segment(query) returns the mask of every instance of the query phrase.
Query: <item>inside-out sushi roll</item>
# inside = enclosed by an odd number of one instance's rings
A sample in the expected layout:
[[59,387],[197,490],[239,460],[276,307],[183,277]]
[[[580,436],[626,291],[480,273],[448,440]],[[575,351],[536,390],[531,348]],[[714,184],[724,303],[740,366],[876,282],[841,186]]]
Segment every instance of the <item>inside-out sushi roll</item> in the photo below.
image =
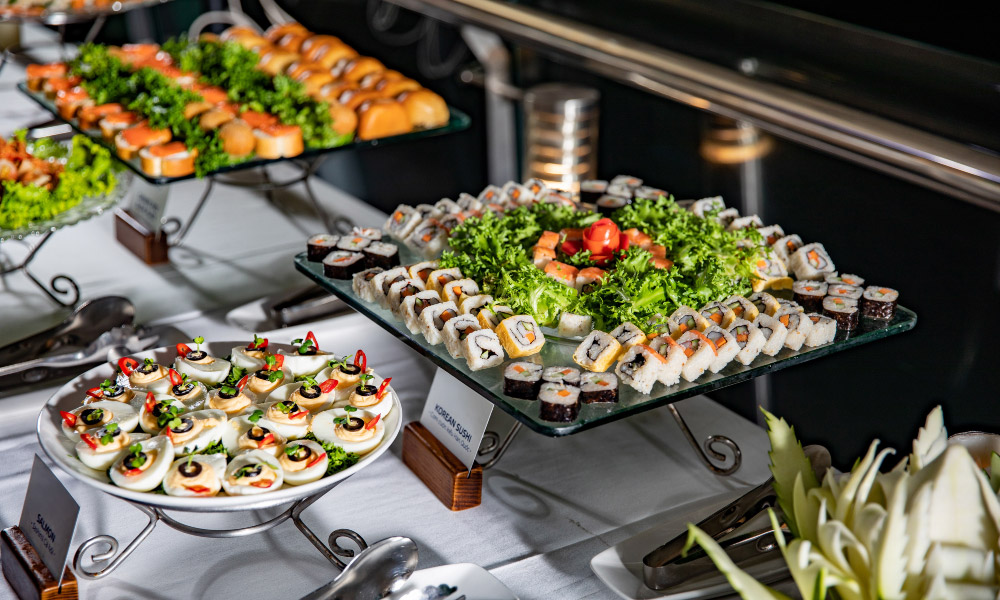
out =
[[781,309],[781,305],[777,298],[766,292],[757,292],[749,297],[749,301],[758,309],[758,315],[762,314],[772,316]]
[[354,274],[364,269],[366,265],[365,258],[363,254],[359,252],[353,252],[337,250],[329,253],[323,260],[324,274],[327,278],[336,279],[351,279]]
[[728,306],[718,301],[712,301],[703,306],[699,311],[701,315],[714,324],[719,326],[724,329],[727,328],[736,317],[734,310]]
[[381,241],[383,236],[381,230],[374,228],[364,228],[356,226],[352,228],[351,235],[365,237],[373,241]]
[[220,410],[209,409],[185,413],[167,422],[159,434],[168,438],[172,444],[176,455],[181,456],[197,452],[220,440],[224,431],[223,427],[228,419],[226,413]]
[[573,367],[563,366],[556,366],[554,367],[548,367],[544,369],[542,378],[543,382],[562,383],[579,387],[581,376],[580,370]]
[[120,454],[110,467],[108,474],[111,480],[116,486],[133,491],[148,492],[159,486],[164,479],[175,457],[174,450],[168,439],[162,436],[151,437],[142,436],[149,439],[135,440],[127,446],[125,451]]
[[352,278],[352,291],[360,298],[364,301],[372,303],[377,302],[373,280],[375,276],[384,271],[382,267],[372,267],[354,274]]
[[793,234],[782,237],[775,241],[771,246],[776,257],[781,259],[786,266],[790,264],[792,255],[800,248],[804,245],[800,236]]
[[[223,359],[213,357],[199,346],[204,342],[204,338],[200,336],[194,339],[197,348],[193,350],[185,344],[177,344],[178,357],[174,360],[174,368],[180,375],[185,375],[194,380],[209,385],[215,385],[221,383],[229,373],[232,363]],[[174,381],[170,382],[172,386],[178,383]]]
[[384,231],[399,240],[405,239],[416,227],[422,219],[420,213],[412,207],[401,203],[390,216],[383,227]]
[[313,434],[322,442],[339,445],[347,452],[353,452],[363,455],[375,449],[381,442],[385,433],[384,423],[380,416],[365,410],[359,410],[351,406],[342,409],[333,409],[319,413],[314,417],[311,427]]
[[408,277],[418,279],[426,283],[429,275],[439,268],[439,263],[437,260],[420,262],[410,265],[407,268]]
[[717,351],[712,341],[699,331],[687,331],[676,341],[688,357],[682,368],[681,374],[684,379],[690,382],[697,380],[713,363],[717,357]]
[[585,335],[592,330],[592,317],[589,315],[583,315],[567,312],[563,312],[560,316],[559,324],[557,329],[560,336],[567,337],[576,337]]
[[208,497],[216,495],[222,488],[221,480],[225,473],[226,463],[226,456],[222,454],[200,455],[192,455],[178,459],[170,465],[163,479],[163,488],[167,495],[182,497]]
[[386,269],[400,265],[398,246],[392,243],[377,241],[373,241],[361,250],[366,258],[367,265],[370,267],[379,267]]
[[848,284],[840,283],[836,284],[828,285],[828,295],[833,296],[837,296],[847,298],[854,300],[860,300],[864,291],[862,288]]
[[805,317],[804,313],[791,309],[787,309],[779,312],[774,316],[778,321],[785,326],[788,331],[784,344],[788,348],[796,351],[801,348],[812,328],[813,324],[811,320]]
[[581,294],[588,294],[598,287],[605,276],[605,271],[596,267],[587,267],[579,270],[576,276],[575,286]]
[[609,334],[618,341],[625,350],[636,344],[645,344],[647,340],[645,333],[634,324],[630,322],[623,322]]
[[310,440],[298,440],[285,446],[283,450],[278,456],[278,460],[284,475],[284,483],[291,485],[301,485],[319,480],[325,475],[329,462],[326,452],[320,444]]
[[852,299],[838,296],[827,296],[823,302],[823,314],[833,318],[837,323],[838,330],[850,331],[854,330],[858,325],[860,312],[857,305],[857,301]]
[[126,432],[115,422],[110,422],[100,427],[79,433],[79,441],[74,445],[78,458],[86,466],[101,471],[107,470],[127,449],[131,444],[149,438],[148,434]]
[[90,403],[69,411],[59,411],[62,418],[61,428],[64,435],[74,441],[80,439],[80,433],[91,432],[110,423],[117,423],[120,430],[129,433],[135,430],[140,423],[140,416],[132,406],[124,403],[109,401],[99,401]]
[[513,311],[509,306],[493,304],[482,307],[477,317],[481,326],[487,329],[495,330],[501,321],[514,315]]
[[728,331],[717,325],[711,325],[704,333],[705,337],[709,339],[715,347],[716,351],[716,356],[710,365],[709,368],[712,373],[717,373],[727,366],[736,356],[739,352],[740,348],[736,342],[735,337]]
[[814,312],[822,309],[822,300],[826,295],[828,287],[828,283],[811,280],[798,280],[793,285],[793,296],[795,301],[799,304],[807,311]]
[[715,219],[723,228],[727,228],[734,220],[740,217],[739,209],[734,208],[727,208],[716,213]]
[[870,318],[886,320],[891,320],[895,313],[899,295],[898,291],[894,289],[878,286],[869,286],[863,291],[863,295],[860,300],[860,308],[862,315]]
[[452,358],[459,358],[463,356],[462,349],[462,344],[469,335],[475,331],[482,329],[477,319],[470,314],[461,314],[447,321],[441,334],[443,340],[449,353]]
[[669,334],[675,339],[678,339],[685,333],[689,331],[704,331],[712,323],[697,311],[689,307],[682,306],[675,310],[667,320]]
[[526,187],[516,182],[510,181],[503,186],[501,193],[502,200],[508,205],[512,207],[521,205],[529,201],[530,193]]
[[732,310],[735,318],[742,319],[752,322],[759,313],[759,309],[748,299],[742,296],[736,295],[732,295],[722,303]]
[[420,330],[429,344],[436,345],[443,342],[442,333],[445,325],[449,320],[458,316],[458,309],[454,302],[449,301],[428,306],[418,315],[418,322]]
[[244,347],[238,346],[233,348],[230,353],[230,357],[233,365],[247,371],[254,371],[261,368],[265,365],[265,361],[268,351],[268,339],[259,337],[255,334],[254,339]]
[[587,336],[577,347],[573,354],[573,361],[588,371],[600,372],[606,371],[615,361],[622,351],[622,345],[611,334],[598,330],[593,330]]
[[764,238],[763,243],[768,246],[772,246],[780,239],[785,238],[785,233],[780,225],[771,225],[758,228],[758,232]]
[[667,386],[671,386],[679,383],[683,366],[687,359],[687,353],[669,334],[665,333],[651,339],[648,345],[666,360],[660,368],[658,378],[660,382]]
[[396,317],[402,318],[402,303],[406,297],[416,294],[424,290],[424,284],[418,279],[404,279],[391,284],[387,297],[388,307]]
[[317,234],[309,238],[307,242],[307,260],[314,262],[320,262],[331,252],[336,249],[337,243],[339,242],[340,236],[328,234]]
[[580,397],[581,390],[577,387],[554,383],[543,383],[540,388],[538,396],[539,404],[539,417],[544,420],[555,422],[570,422],[576,419],[579,413]]
[[412,295],[408,296],[403,300],[400,311],[405,324],[410,332],[416,334],[421,333],[419,317],[421,313],[428,307],[439,304],[442,302],[438,292],[431,290],[424,290]]
[[[505,319],[496,326],[496,333],[508,355],[512,358],[527,356],[539,352],[545,343],[545,338],[534,318],[528,315],[515,315]],[[480,318],[482,318],[486,310],[480,312]]]
[[531,196],[530,200],[534,201],[539,199],[550,190],[543,180],[536,178],[527,179],[523,184],[526,189],[527,189]]
[[484,205],[473,195],[462,192],[459,196],[456,202],[461,207],[463,211],[467,211],[478,212],[482,210]]
[[464,278],[460,269],[456,268],[447,268],[443,269],[437,269],[428,274],[426,281],[425,288],[442,293],[445,285],[456,280],[460,280]]
[[801,247],[792,254],[789,265],[797,279],[825,280],[825,275],[837,272],[832,260],[821,243],[812,243]]
[[726,228],[727,231],[738,231],[751,228],[759,228],[763,226],[763,222],[758,215],[754,214],[755,215],[750,215],[738,217],[732,220]]
[[713,211],[721,211],[726,208],[725,204],[721,196],[715,196],[696,200],[691,204],[690,209],[696,216],[704,218],[709,213]]
[[535,363],[524,361],[516,361],[509,364],[504,370],[504,394],[512,397],[530,400],[536,400],[542,381],[543,367]]
[[483,307],[487,306],[493,302],[493,297],[486,294],[478,294],[462,297],[457,303],[461,314],[466,314],[476,318]]
[[851,274],[839,274],[833,273],[825,275],[825,282],[830,285],[839,284],[845,284],[864,288],[865,279],[857,275]]
[[495,203],[500,200],[502,193],[502,189],[495,185],[487,185],[480,193],[477,198],[481,203],[486,204]]
[[646,345],[638,344],[627,349],[616,365],[615,372],[620,380],[643,394],[649,394],[654,384],[658,381],[661,369],[666,362],[665,358]]
[[393,404],[391,391],[389,384],[391,377],[381,381],[378,385],[373,383],[374,379],[373,375],[363,374],[361,378],[361,383],[354,389],[349,398],[349,405],[379,415],[383,418],[391,411]]
[[438,255],[445,247],[447,243],[448,233],[447,229],[436,219],[424,219],[405,239],[406,244],[411,247],[414,251],[429,259]]
[[580,191],[579,193],[581,202],[592,203],[596,203],[599,198],[606,193],[608,184],[607,180],[585,180],[580,182]]
[[602,373],[586,372],[581,375],[580,386],[580,401],[587,404],[594,403],[612,403],[618,401],[618,379],[614,374],[608,373]]
[[443,286],[441,293],[442,300],[454,302],[457,306],[462,298],[468,296],[475,296],[479,295],[479,286],[474,280],[466,278],[452,281]]
[[437,219],[443,216],[445,213],[434,205],[423,203],[417,205],[414,207],[424,220],[425,222],[429,219]]
[[751,286],[756,293],[765,289],[773,289],[778,290],[791,288],[793,284],[792,280],[788,275],[787,269],[781,259],[776,257],[770,258],[762,257],[758,257],[754,265],[754,274],[756,277]]
[[760,354],[767,340],[762,332],[750,321],[743,319],[738,319],[730,325],[729,331],[739,348],[735,358],[743,365],[750,365],[755,358]]
[[254,495],[280,489],[284,481],[284,473],[277,459],[268,453],[260,450],[250,450],[237,456],[228,464],[222,482],[223,488],[229,496],[247,495]]
[[471,332],[462,343],[461,348],[470,370],[476,371],[501,365],[504,360],[504,347],[496,332],[488,329],[481,329]]
[[410,278],[406,268],[402,267],[396,267],[384,271],[376,275],[372,280],[372,288],[376,301],[382,308],[389,309],[388,296],[392,285],[398,282]]
[[779,304],[779,308],[777,312],[781,312],[787,310],[793,310],[800,313],[804,313],[805,309],[795,301],[782,298],[777,298]]
[[811,313],[805,316],[812,321],[813,326],[805,341],[805,345],[809,347],[817,347],[834,341],[836,334],[836,323],[832,318],[815,313]]
[[753,323],[765,337],[765,343],[760,351],[769,356],[774,356],[782,349],[788,332],[786,327],[774,317],[766,314],[760,314]]

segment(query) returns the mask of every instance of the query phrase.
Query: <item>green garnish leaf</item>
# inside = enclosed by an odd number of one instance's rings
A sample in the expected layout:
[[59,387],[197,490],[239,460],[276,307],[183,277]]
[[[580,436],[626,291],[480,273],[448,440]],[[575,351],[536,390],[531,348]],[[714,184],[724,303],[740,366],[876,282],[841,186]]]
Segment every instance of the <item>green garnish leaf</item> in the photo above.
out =
[[325,477],[341,471],[357,463],[360,458],[358,454],[351,452],[347,452],[341,447],[331,443],[323,442],[317,439],[311,431],[301,439],[310,440],[319,443],[326,453],[328,462]]
[[252,423],[257,423],[263,415],[263,411],[256,409],[252,413],[247,419]]

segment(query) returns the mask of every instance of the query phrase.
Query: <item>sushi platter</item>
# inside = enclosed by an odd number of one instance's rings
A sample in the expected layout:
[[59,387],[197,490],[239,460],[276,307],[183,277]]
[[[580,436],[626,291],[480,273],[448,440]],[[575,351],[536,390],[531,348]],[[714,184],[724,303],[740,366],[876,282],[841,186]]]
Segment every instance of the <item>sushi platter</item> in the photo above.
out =
[[7,22],[19,23],[30,22],[38,22],[47,25],[62,25],[86,22],[99,18],[120,14],[136,9],[163,4],[171,0],[119,0],[115,1],[101,0],[91,0],[83,2],[62,0],[55,2],[36,0],[13,0],[0,9],[0,23]]

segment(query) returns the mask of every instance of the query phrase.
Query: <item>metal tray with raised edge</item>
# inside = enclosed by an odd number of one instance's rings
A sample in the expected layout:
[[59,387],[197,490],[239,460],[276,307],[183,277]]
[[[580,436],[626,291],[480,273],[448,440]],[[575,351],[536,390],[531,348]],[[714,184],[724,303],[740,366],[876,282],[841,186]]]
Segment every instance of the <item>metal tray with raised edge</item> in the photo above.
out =
[[[322,148],[307,148],[298,156],[273,159],[252,159],[241,163],[220,168],[205,174],[206,177],[218,174],[229,173],[282,162],[312,159],[334,151],[374,147],[417,140],[465,130],[469,127],[471,120],[465,113],[453,107],[449,107],[450,118],[447,124],[436,128],[415,130],[404,134],[370,140],[354,140],[341,145]],[[153,177],[142,171],[140,158],[136,157],[130,160],[119,159],[140,177],[154,185],[165,184],[197,178],[195,174],[178,177]],[[29,90],[24,82],[19,82],[18,89],[41,106],[60,119],[56,105],[42,93]],[[108,147],[115,153],[114,145],[105,141],[98,130],[89,130],[81,129],[76,118],[67,121],[74,129]]]
[[[572,434],[690,397],[706,393],[801,363],[907,331],[916,326],[917,314],[899,305],[892,321],[876,321],[862,318],[859,328],[849,334],[839,331],[834,342],[822,346],[794,351],[784,348],[774,357],[761,354],[749,367],[734,361],[717,374],[707,372],[695,382],[683,381],[669,388],[657,382],[650,395],[644,395],[625,385],[620,386],[618,403],[582,404],[577,420],[567,423],[558,423],[541,420],[538,401],[513,398],[503,394],[503,366],[472,372],[464,359],[453,359],[442,344],[430,346],[421,335],[411,333],[402,321],[381,306],[363,301],[353,292],[351,280],[335,280],[324,276],[322,263],[308,261],[304,251],[293,259],[298,270],[425,356],[488,400],[534,431],[554,437]],[[580,340],[566,340],[547,335],[547,341],[538,356],[546,366],[576,366],[571,357]],[[406,264],[419,261],[400,245],[401,260]]]

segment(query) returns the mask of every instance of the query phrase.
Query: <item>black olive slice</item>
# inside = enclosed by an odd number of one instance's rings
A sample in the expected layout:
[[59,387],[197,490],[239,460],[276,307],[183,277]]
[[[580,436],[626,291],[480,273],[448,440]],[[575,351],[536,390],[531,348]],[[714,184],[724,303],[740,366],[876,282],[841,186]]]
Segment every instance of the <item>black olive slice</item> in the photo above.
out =
[[248,432],[248,438],[257,441],[263,440],[269,433],[271,433],[269,429],[263,427],[257,426],[253,426]]
[[205,359],[208,355],[206,351],[196,350],[188,353],[185,358],[190,361],[199,361]]
[[365,424],[364,420],[358,417],[353,417],[349,417],[348,422],[343,425],[344,429],[348,431],[359,431],[364,428]]
[[101,422],[103,418],[103,410],[99,408],[89,408],[81,411],[80,416],[81,420],[86,424],[93,425]]
[[319,386],[302,386],[299,391],[300,395],[305,398],[310,399],[314,399],[320,397],[322,392]]
[[178,471],[183,477],[193,478],[198,476],[202,471],[201,463],[192,461],[188,463],[184,463],[179,466]]
[[194,420],[190,417],[181,417],[181,424],[177,427],[171,427],[170,430],[171,432],[181,434],[190,431],[194,425]]
[[355,388],[355,393],[361,396],[369,396],[377,394],[377,388],[373,385],[360,385]]

